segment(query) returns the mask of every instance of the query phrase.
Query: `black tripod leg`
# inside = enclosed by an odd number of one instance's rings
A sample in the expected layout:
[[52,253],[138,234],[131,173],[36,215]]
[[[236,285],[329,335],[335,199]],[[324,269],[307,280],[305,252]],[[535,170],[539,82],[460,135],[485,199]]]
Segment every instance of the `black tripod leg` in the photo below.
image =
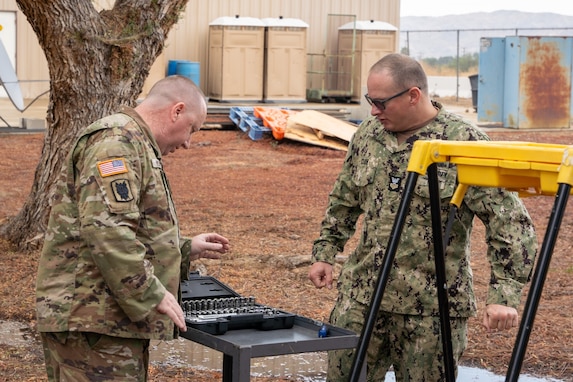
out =
[[563,183],[559,185],[554,205],[552,209],[544,239],[540,250],[535,271],[531,283],[531,287],[528,294],[519,330],[513,350],[512,355],[506,376],[506,382],[517,382],[528,343],[543,287],[547,274],[555,244],[565,210],[571,187],[570,185]]
[[446,376],[446,382],[455,382],[455,372],[451,339],[451,332],[447,291],[447,282],[446,275],[444,242],[442,240],[442,230],[441,211],[438,179],[437,172],[437,165],[434,163],[427,168],[429,186],[433,236],[434,244],[434,251],[436,274],[436,279],[440,319],[442,344],[443,346],[444,364]]
[[399,207],[390,236],[389,241],[373,294],[368,313],[356,350],[349,378],[349,382],[357,382],[360,376],[360,372],[366,355],[376,318],[379,309],[395,255],[405,221],[410,205],[411,200],[418,176],[418,173],[410,172],[407,178],[404,192]]

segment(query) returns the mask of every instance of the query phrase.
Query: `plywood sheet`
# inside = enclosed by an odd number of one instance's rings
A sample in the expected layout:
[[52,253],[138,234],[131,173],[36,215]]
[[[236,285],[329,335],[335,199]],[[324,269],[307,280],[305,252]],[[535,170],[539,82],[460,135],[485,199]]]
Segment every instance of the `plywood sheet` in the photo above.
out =
[[317,132],[310,127],[293,123],[288,123],[286,132],[285,130],[284,138],[314,145],[343,151],[347,151],[348,147],[348,143],[338,138],[321,134],[317,134]]
[[302,125],[321,132],[326,135],[329,135],[343,140],[349,142],[357,129],[356,125],[346,122],[328,115],[315,110],[305,110],[289,116],[287,123],[287,129],[292,125]]

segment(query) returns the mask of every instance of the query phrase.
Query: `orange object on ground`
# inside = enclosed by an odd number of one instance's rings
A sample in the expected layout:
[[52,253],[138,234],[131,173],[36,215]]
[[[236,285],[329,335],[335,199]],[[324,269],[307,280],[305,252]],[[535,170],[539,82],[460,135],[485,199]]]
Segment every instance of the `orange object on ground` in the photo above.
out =
[[284,136],[287,126],[287,121],[289,116],[293,114],[297,113],[297,111],[282,109],[266,107],[254,107],[253,110],[254,116],[263,120],[264,125],[272,130],[273,137],[278,140],[282,140]]

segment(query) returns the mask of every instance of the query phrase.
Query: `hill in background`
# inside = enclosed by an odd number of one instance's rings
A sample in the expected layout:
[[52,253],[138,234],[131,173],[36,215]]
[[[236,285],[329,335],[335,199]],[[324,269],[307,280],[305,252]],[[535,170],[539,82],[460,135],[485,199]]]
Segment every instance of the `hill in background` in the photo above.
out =
[[459,55],[479,53],[480,39],[484,37],[529,36],[573,36],[573,16],[568,16],[551,13],[534,13],[514,11],[498,11],[490,12],[470,13],[461,15],[449,15],[437,17],[422,17],[416,16],[402,17],[400,21],[400,49],[409,48],[410,55],[417,58],[456,56],[458,52],[458,35],[459,37]]

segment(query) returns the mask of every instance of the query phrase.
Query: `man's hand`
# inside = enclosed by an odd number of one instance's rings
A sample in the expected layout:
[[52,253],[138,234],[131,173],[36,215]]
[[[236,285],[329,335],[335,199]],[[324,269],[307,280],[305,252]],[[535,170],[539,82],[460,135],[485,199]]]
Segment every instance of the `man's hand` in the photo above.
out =
[[314,284],[316,288],[322,288],[326,286],[328,289],[332,289],[333,279],[333,265],[323,262],[315,262],[311,267],[309,271],[308,277],[313,284]]
[[225,237],[216,233],[203,233],[193,237],[191,241],[191,259],[195,260],[199,258],[203,258],[216,259],[220,258],[220,254],[226,253],[229,249],[229,240]]
[[518,314],[516,309],[502,305],[494,304],[486,305],[486,309],[483,318],[482,324],[487,330],[489,332],[497,330],[508,330],[518,325]]
[[174,323],[181,331],[185,332],[187,329],[184,317],[184,313],[176,298],[170,292],[166,291],[165,295],[161,302],[156,308],[159,313],[166,314]]

